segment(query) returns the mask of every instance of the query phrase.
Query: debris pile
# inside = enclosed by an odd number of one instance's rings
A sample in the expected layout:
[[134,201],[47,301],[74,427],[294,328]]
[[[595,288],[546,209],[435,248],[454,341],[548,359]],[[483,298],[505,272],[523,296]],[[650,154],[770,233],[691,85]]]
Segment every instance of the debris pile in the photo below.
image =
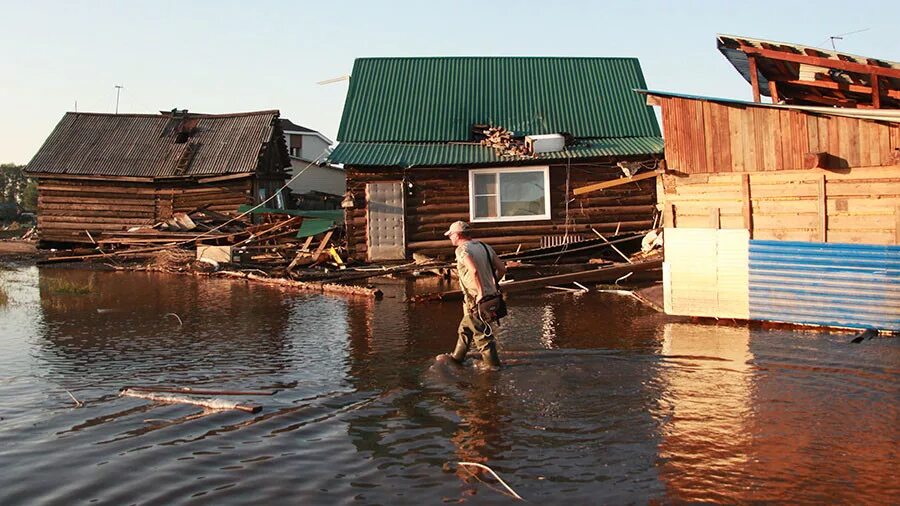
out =
[[502,127],[488,127],[478,132],[485,137],[479,141],[482,146],[490,147],[496,150],[498,155],[502,157],[535,157],[523,139],[518,139],[514,137],[512,132]]

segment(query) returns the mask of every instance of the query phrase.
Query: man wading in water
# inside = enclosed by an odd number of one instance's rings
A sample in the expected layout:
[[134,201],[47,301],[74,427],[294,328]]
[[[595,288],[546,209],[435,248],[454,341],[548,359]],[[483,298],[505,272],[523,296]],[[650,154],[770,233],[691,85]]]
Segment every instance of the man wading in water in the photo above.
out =
[[483,364],[493,368],[499,367],[500,363],[493,334],[489,326],[478,314],[477,303],[486,297],[497,294],[498,290],[496,280],[502,278],[506,271],[505,265],[490,246],[471,239],[468,222],[458,221],[453,223],[445,234],[456,248],[455,254],[460,284],[464,295],[464,314],[458,329],[458,339],[454,352],[439,357],[448,357],[458,364],[462,364],[470,347],[474,343],[475,347],[481,352]]

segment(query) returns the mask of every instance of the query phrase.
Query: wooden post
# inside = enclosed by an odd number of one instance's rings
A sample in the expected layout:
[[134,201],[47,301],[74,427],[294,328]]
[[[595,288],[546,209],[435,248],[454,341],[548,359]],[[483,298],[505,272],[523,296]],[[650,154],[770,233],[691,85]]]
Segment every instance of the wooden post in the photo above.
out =
[[751,77],[751,81],[753,96],[753,101],[757,103],[761,103],[760,95],[758,74],[756,58],[754,55],[748,55],[749,71]]
[[709,218],[709,222],[710,228],[715,229],[721,229],[721,215],[720,208],[716,207],[712,207],[714,208],[710,208]]
[[895,207],[895,244],[900,246],[900,206]]
[[870,77],[871,81],[872,97],[872,104],[873,108],[877,109],[881,109],[880,91],[880,87],[879,76],[873,73]]
[[752,240],[753,236],[752,209],[752,204],[750,186],[750,175],[746,173],[742,175],[742,183],[743,221],[744,227],[748,230],[749,236]]
[[666,203],[664,210],[664,228],[675,228],[675,206],[671,203]]
[[820,242],[827,242],[827,207],[826,184],[825,175],[823,174],[818,177],[818,211],[819,215],[818,226],[818,238]]
[[776,81],[771,80],[768,82],[770,94],[773,104],[777,104],[780,100]]

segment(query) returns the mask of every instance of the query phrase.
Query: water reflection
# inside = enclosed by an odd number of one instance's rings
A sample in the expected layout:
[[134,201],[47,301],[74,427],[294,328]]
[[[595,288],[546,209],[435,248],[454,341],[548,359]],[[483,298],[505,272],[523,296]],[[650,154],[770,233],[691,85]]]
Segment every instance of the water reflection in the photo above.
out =
[[[747,465],[752,433],[747,430],[753,416],[754,400],[754,377],[748,373],[753,356],[750,351],[750,331],[745,328],[700,326],[691,324],[666,323],[663,332],[662,354],[673,366],[660,369],[660,378],[663,391],[660,399],[666,421],[660,446],[660,457],[664,463],[660,473],[667,486],[669,496],[678,500],[695,500],[725,502],[743,489],[746,480],[741,471]],[[701,388],[704,394],[697,395]]]
[[[238,281],[154,274],[23,269],[0,273],[13,302],[0,310],[0,399],[0,485],[4,504],[89,502],[178,504],[197,501],[255,503],[333,503],[353,499],[362,503],[501,502],[508,498],[447,463],[466,461],[488,464],[528,501],[549,503],[746,502],[889,502],[898,492],[890,477],[896,462],[900,349],[896,340],[878,339],[850,347],[842,334],[772,332],[674,322],[616,294],[539,292],[512,297],[509,319],[496,331],[505,368],[498,373],[433,366],[433,356],[452,349],[461,312],[460,302],[410,305],[405,301],[416,293],[446,288],[439,279],[384,282],[385,300],[349,299],[288,292]],[[127,382],[281,390],[276,396],[248,400],[264,404],[262,413],[206,412],[194,406],[166,405],[115,395]],[[67,390],[86,403],[75,409]]]

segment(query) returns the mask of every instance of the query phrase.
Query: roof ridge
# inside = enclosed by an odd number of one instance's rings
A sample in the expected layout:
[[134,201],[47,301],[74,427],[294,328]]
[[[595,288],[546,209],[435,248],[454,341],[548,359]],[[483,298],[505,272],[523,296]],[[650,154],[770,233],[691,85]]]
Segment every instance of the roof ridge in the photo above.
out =
[[[276,109],[270,109],[271,110],[250,111],[231,113],[200,113],[188,112],[188,116],[194,117],[217,118],[239,117],[246,116],[280,115],[280,110]],[[94,116],[125,117],[138,117],[145,118],[150,117],[154,118],[159,117],[166,117],[170,114],[155,113],[108,113],[83,111],[67,111],[65,115],[85,115]]]

